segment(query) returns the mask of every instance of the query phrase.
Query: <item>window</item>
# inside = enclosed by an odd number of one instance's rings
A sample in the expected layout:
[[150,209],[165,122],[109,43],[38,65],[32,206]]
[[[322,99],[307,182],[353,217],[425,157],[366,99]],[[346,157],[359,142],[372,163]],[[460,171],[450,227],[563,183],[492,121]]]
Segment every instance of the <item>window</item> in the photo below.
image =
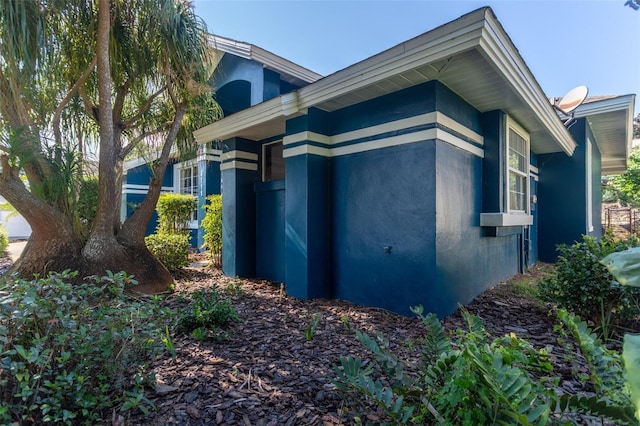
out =
[[180,169],[180,176],[179,193],[184,194],[192,195],[197,197],[198,193],[198,188],[197,165],[192,165]]
[[533,224],[533,217],[530,212],[530,140],[527,132],[507,116],[506,125],[506,132],[501,132],[504,142],[504,149],[498,153],[503,158],[500,173],[494,173],[494,188],[500,191],[500,198],[495,200],[493,205],[498,211],[481,212],[480,221],[481,226],[492,227],[526,226]]
[[529,142],[526,138],[524,132],[516,130],[513,126],[513,123],[509,123],[508,128],[507,146],[508,152],[508,205],[508,212],[520,212],[525,213],[529,211],[528,200],[529,151]]
[[269,143],[263,145],[263,181],[269,181],[285,179],[285,161],[283,155],[283,144],[282,140],[277,142]]
[[[176,164],[174,171],[174,192],[182,194],[191,195],[197,198],[198,196],[198,169],[196,161],[187,161],[187,162]],[[191,212],[191,222],[188,228],[195,229],[198,227],[197,218],[197,208]]]

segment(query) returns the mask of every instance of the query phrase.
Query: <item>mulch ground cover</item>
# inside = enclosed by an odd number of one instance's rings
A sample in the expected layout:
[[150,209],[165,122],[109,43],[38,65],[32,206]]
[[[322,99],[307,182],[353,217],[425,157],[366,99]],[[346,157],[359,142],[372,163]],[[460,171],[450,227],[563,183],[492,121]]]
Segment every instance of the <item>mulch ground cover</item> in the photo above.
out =
[[[217,269],[195,268],[186,270],[177,282],[176,293],[167,297],[167,303],[177,308],[186,306],[184,295],[197,290],[215,286],[221,291],[241,288],[241,293],[232,296],[234,306],[241,320],[230,325],[230,339],[223,342],[199,341],[186,334],[172,336],[177,351],[174,359],[168,354],[153,361],[149,368],[156,374],[157,385],[146,394],[158,409],[147,416],[137,413],[124,420],[126,424],[161,425],[326,425],[353,424],[353,416],[332,383],[333,367],[342,355],[353,354],[368,360],[368,354],[355,339],[355,329],[374,335],[381,333],[389,339],[391,350],[402,359],[418,364],[420,355],[416,344],[426,333],[419,319],[401,316],[379,309],[359,306],[338,300],[300,300],[287,296],[277,284],[259,280],[241,280],[224,277]],[[495,337],[513,333],[528,340],[537,348],[548,348],[559,383],[558,391],[572,394],[586,389],[576,378],[588,371],[570,342],[558,343],[559,334],[554,331],[555,317],[549,314],[550,306],[519,296],[503,284],[481,294],[466,308],[472,313],[481,317],[488,332]],[[450,333],[465,327],[460,313],[444,318],[443,324]],[[549,265],[541,265],[530,272],[541,275],[549,269]],[[365,413],[373,423],[377,419],[376,412]],[[317,326],[313,332],[308,332],[314,322]]]

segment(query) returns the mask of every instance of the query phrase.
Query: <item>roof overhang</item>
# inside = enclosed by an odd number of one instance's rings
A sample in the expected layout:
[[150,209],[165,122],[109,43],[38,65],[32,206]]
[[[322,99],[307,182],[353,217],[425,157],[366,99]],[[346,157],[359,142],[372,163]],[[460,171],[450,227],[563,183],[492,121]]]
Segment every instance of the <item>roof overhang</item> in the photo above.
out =
[[628,95],[587,98],[585,102],[575,110],[574,118],[585,118],[589,124],[602,158],[602,175],[622,174],[626,171],[628,158],[632,149],[634,105],[635,101],[635,95]]
[[220,52],[229,53],[242,58],[255,61],[261,63],[266,68],[278,73],[283,80],[297,86],[303,86],[316,81],[323,76],[290,61],[252,44],[242,42],[215,35],[210,35],[210,42],[214,49]]
[[439,80],[481,112],[502,109],[530,133],[532,150],[537,153],[565,152],[572,155],[576,145],[529,69],[490,8],[481,8],[453,21],[319,80],[292,93],[275,98],[234,114],[193,132],[199,144],[236,137],[259,140],[285,133],[285,120],[304,113],[311,107],[332,111],[432,80]]

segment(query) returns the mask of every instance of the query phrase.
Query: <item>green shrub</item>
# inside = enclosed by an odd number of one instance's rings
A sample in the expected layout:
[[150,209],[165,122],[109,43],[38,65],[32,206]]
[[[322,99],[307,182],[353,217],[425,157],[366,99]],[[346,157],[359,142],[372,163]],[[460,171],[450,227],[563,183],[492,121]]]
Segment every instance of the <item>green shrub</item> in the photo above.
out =
[[[211,333],[212,337],[216,340],[224,340],[227,336],[227,332],[223,329],[229,322],[240,320],[229,298],[223,298],[217,290],[213,289],[211,290],[198,290],[191,295],[191,303],[189,307],[181,316],[178,321],[177,331],[190,333],[199,340],[203,340],[204,329]],[[193,332],[199,330],[194,335]]]
[[191,220],[192,213],[197,207],[197,201],[194,196],[183,194],[178,194],[166,193],[160,195],[156,208],[158,215],[158,224],[156,230],[157,233],[178,234],[188,232],[188,225]]
[[2,225],[0,225],[0,254],[5,253],[7,250],[9,243],[8,233],[6,228]]
[[164,327],[159,321],[171,321],[171,311],[161,307],[157,301],[138,301],[128,298],[123,291],[125,286],[136,283],[123,272],[72,285],[69,281],[77,274],[66,272],[31,281],[18,279],[0,282],[0,424],[95,424],[111,417],[113,411],[119,412],[137,408],[145,412],[153,405],[144,396],[143,387],[153,381],[153,376],[144,370],[145,363],[153,356],[163,350],[162,340]]
[[[553,388],[546,385],[553,370],[546,350],[537,350],[529,343],[513,334],[490,341],[480,319],[463,311],[468,330],[458,330],[456,342],[451,341],[435,315],[422,316],[422,307],[412,309],[421,319],[427,330],[427,337],[422,348],[423,361],[416,371],[416,366],[401,360],[389,350],[388,341],[380,335],[375,339],[362,332],[356,331],[357,340],[374,356],[371,363],[351,355],[340,357],[340,365],[333,365],[336,376],[334,383],[343,396],[343,401],[358,413],[371,413],[373,409],[380,416],[378,424],[427,424],[450,425],[478,424],[543,425],[553,421],[559,424],[570,421],[569,413],[584,413],[614,420],[626,424],[634,421],[634,409],[630,403],[628,391],[623,389],[619,358],[602,346],[582,321],[566,314],[561,319],[574,335],[596,381],[597,394],[557,395]],[[533,371],[543,378],[534,379]]]
[[190,248],[189,236],[185,234],[177,234],[157,233],[145,237],[145,242],[147,247],[155,257],[163,263],[168,270],[173,271],[189,265],[189,246]]
[[92,226],[94,221],[97,208],[97,203],[99,190],[98,179],[95,177],[87,177],[82,180],[80,184],[79,194],[76,206],[82,229],[87,235]]
[[640,290],[619,285],[614,278],[599,261],[609,254],[640,245],[638,238],[634,236],[624,239],[617,239],[608,233],[598,240],[592,237],[584,236],[582,242],[577,242],[571,246],[563,245],[559,246],[560,255],[556,264],[554,276],[544,279],[539,286],[540,296],[544,300],[553,302],[586,320],[591,321],[599,327],[604,327],[622,322],[638,314],[637,305],[637,300],[640,295]]
[[222,250],[222,195],[218,194],[207,196],[207,204],[205,205],[206,213],[201,225],[204,231],[204,245],[209,251],[214,266],[221,266]]

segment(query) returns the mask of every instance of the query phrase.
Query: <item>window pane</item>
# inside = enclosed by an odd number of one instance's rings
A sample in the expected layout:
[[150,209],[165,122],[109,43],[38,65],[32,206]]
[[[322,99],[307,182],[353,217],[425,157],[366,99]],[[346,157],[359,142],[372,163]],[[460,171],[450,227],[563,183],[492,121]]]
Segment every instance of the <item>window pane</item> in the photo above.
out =
[[285,178],[285,161],[283,157],[283,146],[282,142],[266,145],[264,151],[265,155],[264,162],[264,181],[280,180]]
[[526,211],[526,178],[517,174],[511,171],[509,174],[509,205],[510,210]]
[[511,129],[509,131],[509,167],[527,173],[527,145],[526,140],[519,135]]

